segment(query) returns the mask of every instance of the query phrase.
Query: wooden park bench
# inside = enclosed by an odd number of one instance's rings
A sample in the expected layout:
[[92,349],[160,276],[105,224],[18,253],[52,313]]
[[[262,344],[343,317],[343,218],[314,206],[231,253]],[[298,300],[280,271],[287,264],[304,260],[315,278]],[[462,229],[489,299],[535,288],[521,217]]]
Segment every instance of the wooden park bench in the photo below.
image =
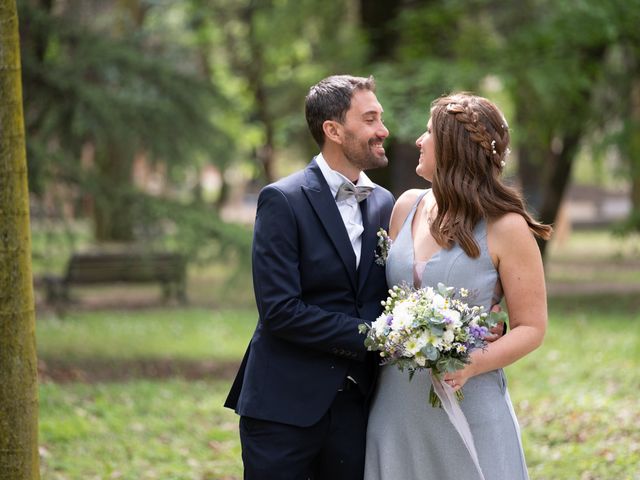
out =
[[182,303],[186,303],[186,262],[183,256],[177,253],[161,252],[143,252],[133,251],[76,253],[70,257],[64,276],[60,277],[49,276],[44,279],[46,290],[47,302],[54,303],[70,300],[69,290],[72,285],[86,285],[128,283],[158,283],[162,286],[164,299],[168,300],[173,296]]

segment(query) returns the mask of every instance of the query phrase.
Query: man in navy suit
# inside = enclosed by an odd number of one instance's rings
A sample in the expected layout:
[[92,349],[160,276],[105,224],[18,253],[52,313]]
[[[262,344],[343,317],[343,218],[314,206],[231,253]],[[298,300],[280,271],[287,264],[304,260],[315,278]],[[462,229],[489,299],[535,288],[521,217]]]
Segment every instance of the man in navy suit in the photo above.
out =
[[387,291],[384,268],[375,262],[378,229],[387,229],[394,199],[390,192],[370,181],[363,170],[384,167],[388,162],[382,145],[389,133],[382,120],[383,110],[376,97],[374,79],[342,75],[326,78],[311,88],[305,102],[305,110],[308,126],[321,151],[305,169],[265,187],[259,195],[253,242],[253,280],[259,321],[225,405],[240,414],[240,434],[246,479],[309,479],[353,480],[362,478],[368,406],[367,401],[375,380],[375,357],[367,353],[357,326],[364,321],[371,322],[380,314]]

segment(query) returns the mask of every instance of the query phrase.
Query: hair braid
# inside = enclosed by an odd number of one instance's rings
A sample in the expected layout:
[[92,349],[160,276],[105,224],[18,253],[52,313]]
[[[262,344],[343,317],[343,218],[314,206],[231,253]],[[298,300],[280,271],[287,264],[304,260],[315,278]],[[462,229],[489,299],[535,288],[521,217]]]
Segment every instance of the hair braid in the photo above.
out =
[[465,99],[458,103],[449,103],[446,107],[446,112],[452,115],[458,122],[462,124],[469,135],[470,140],[482,147],[487,157],[493,161],[500,168],[504,168],[504,158],[509,152],[507,147],[509,142],[508,127],[505,120],[500,126],[501,132],[493,128],[493,134],[488,130],[483,121],[481,121],[479,113],[473,109],[468,100]]

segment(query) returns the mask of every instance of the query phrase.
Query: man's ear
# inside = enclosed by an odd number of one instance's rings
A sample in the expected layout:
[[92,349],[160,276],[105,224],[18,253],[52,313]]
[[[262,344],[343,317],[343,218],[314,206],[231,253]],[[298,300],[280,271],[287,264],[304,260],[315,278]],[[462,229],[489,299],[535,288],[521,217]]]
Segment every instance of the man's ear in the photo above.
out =
[[342,144],[342,126],[339,122],[331,120],[327,120],[323,122],[323,129],[326,139],[330,140],[335,143]]

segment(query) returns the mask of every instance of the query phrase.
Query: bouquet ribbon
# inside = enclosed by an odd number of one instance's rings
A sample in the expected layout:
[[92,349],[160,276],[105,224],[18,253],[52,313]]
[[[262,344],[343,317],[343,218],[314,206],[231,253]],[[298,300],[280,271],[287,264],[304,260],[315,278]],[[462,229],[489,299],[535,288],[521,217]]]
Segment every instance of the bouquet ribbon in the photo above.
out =
[[485,480],[480,465],[472,434],[466,418],[460,407],[453,388],[436,376],[429,370],[433,387],[435,392],[442,402],[442,407],[445,411],[454,427],[460,436],[467,449],[476,468],[481,480]]

